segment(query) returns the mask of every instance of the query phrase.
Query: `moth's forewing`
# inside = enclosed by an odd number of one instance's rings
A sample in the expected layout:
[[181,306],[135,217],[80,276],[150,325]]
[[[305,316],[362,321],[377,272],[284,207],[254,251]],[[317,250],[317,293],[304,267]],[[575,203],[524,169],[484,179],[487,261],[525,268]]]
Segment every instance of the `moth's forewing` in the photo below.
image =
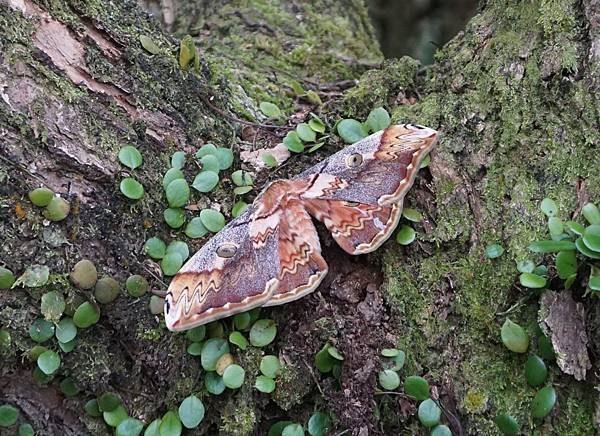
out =
[[252,210],[248,210],[213,237],[186,263],[172,280],[168,290],[165,305],[165,316],[167,327],[174,331],[184,330],[260,306],[270,299],[271,295],[277,287],[279,271],[279,260],[277,234],[268,235],[260,247],[254,246],[249,234],[250,221]]

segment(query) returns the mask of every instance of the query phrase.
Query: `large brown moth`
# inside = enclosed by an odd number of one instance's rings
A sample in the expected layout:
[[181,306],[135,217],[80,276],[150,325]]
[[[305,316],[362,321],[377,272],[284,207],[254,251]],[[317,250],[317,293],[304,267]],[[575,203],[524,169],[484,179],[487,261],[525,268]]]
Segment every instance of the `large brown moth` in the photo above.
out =
[[345,148],[290,180],[280,180],[270,183],[259,195],[250,207],[205,244],[180,270],[170,283],[165,302],[166,326],[173,331],[184,330],[260,306],[278,305],[295,300],[313,291],[322,281],[328,270],[312,218],[322,221],[341,248],[354,255],[375,251],[392,233],[400,219],[404,196],[412,185],[421,162],[436,142],[437,131],[417,125],[404,124],[391,126]]

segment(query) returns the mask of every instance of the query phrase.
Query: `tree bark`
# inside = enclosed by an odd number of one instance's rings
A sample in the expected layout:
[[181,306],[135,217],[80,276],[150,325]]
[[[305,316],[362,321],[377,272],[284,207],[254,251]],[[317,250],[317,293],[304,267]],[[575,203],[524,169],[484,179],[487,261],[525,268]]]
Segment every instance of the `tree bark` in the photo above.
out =
[[[266,434],[271,423],[287,419],[305,424],[314,410],[333,411],[335,434],[426,434],[415,416],[416,402],[402,396],[376,394],[381,349],[396,346],[408,354],[401,376],[424,375],[447,413],[444,420],[456,434],[493,434],[496,414],[511,413],[527,433],[534,429],[553,434],[589,434],[596,425],[598,356],[600,305],[584,293],[581,282],[575,284],[572,297],[582,305],[591,365],[580,382],[551,363],[551,380],[558,393],[558,405],[542,423],[532,421],[528,406],[535,393],[521,376],[524,359],[505,350],[498,334],[506,312],[533,336],[545,316],[535,296],[515,285],[515,261],[531,256],[526,247],[546,231],[538,202],[547,195],[558,201],[562,218],[578,217],[583,203],[600,199],[599,111],[600,4],[593,0],[488,1],[460,34],[436,54],[435,65],[423,69],[411,58],[382,61],[363,3],[357,0],[302,2],[161,2],[164,28],[133,1],[90,1],[0,0],[0,240],[0,263],[20,275],[30,264],[45,264],[51,269],[50,281],[43,287],[0,291],[0,328],[10,333],[11,345],[0,349],[0,403],[13,403],[40,434],[109,434],[102,420],[83,415],[84,402],[109,390],[121,395],[130,415],[149,423],[193,393],[202,396],[207,412],[198,434]],[[315,154],[301,154],[271,172],[240,159],[242,152],[275,145],[313,110],[332,127],[339,117],[363,119],[376,106],[386,106],[395,122],[412,122],[440,129],[441,140],[406,202],[425,216],[417,225],[418,242],[404,248],[391,241],[375,254],[350,260],[325,236],[324,245],[331,272],[317,292],[295,303],[262,312],[278,322],[277,340],[266,354],[278,354],[286,364],[271,399],[252,388],[262,351],[253,349],[235,354],[248,373],[244,387],[218,396],[203,394],[203,375],[196,358],[186,353],[186,337],[168,332],[160,318],[148,312],[148,295],[135,300],[124,293],[112,303],[102,306],[100,323],[78,332],[78,344],[72,352],[63,354],[59,374],[38,392],[30,373],[36,364],[25,358],[35,343],[29,338],[29,325],[40,316],[40,296],[51,289],[63,293],[69,306],[92,296],[71,286],[67,274],[80,258],[93,259],[99,272],[124,281],[131,274],[146,275],[154,289],[166,289],[156,264],[143,255],[143,244],[150,236],[185,240],[193,253],[208,239],[192,240],[165,226],[162,177],[175,150],[191,153],[206,142],[233,149],[237,158],[233,168],[254,171],[256,192],[270,179],[293,176],[343,145],[335,138]],[[70,201],[71,211],[66,220],[49,224],[27,198],[28,191],[43,184]],[[318,376],[313,357],[329,341],[345,356],[339,381]],[[216,207],[229,217],[234,200],[228,173],[211,195],[192,195],[197,209]],[[180,39],[174,35],[192,34],[200,56],[199,69],[181,70],[178,60]],[[276,103],[290,117],[279,129],[260,127],[270,123],[257,108],[262,100]],[[128,201],[119,191],[120,179],[133,172],[147,192],[139,202]],[[116,158],[123,145],[134,145],[143,153],[143,166],[127,172]],[[320,95],[321,105],[291,92],[295,81]],[[69,399],[57,387],[65,377],[73,378],[81,393]],[[500,243],[507,250],[499,259],[487,260],[482,252],[490,243]],[[140,44],[140,35],[150,38],[159,49],[150,54]],[[194,178],[189,163],[185,175]]]

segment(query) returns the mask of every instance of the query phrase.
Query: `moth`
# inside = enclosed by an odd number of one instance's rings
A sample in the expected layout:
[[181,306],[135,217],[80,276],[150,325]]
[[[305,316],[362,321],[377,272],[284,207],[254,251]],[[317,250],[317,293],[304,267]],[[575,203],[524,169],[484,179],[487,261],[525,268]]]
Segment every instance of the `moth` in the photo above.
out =
[[164,310],[167,327],[173,331],[181,331],[261,306],[279,305],[296,300],[315,290],[328,272],[328,265],[322,256],[320,243],[312,218],[322,222],[342,249],[352,255],[372,252],[388,239],[399,222],[405,195],[412,186],[422,160],[436,143],[437,134],[435,130],[417,125],[405,124],[391,126],[343,149],[292,179],[275,181],[266,186],[247,210],[231,222],[205,244],[181,269],[172,279],[166,295]]

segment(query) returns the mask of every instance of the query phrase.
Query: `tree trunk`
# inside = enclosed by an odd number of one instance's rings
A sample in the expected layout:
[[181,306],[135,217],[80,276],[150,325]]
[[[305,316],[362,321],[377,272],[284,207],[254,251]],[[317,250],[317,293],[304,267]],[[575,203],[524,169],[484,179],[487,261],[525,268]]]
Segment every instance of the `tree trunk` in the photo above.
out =
[[[532,421],[529,405],[537,389],[528,387],[521,373],[525,359],[503,348],[499,329],[507,316],[536,337],[538,321],[556,346],[560,339],[544,301],[516,284],[515,261],[531,256],[526,247],[545,233],[546,224],[538,205],[546,195],[557,200],[562,218],[578,217],[583,203],[600,200],[598,112],[600,6],[596,0],[487,1],[464,31],[437,53],[434,66],[422,68],[411,58],[383,61],[363,4],[359,0],[300,2],[161,2],[163,9],[154,8],[167,31],[133,2],[0,0],[0,172],[2,264],[20,276],[30,264],[48,265],[51,277],[43,287],[18,287],[0,292],[0,328],[10,334],[10,344],[0,347],[0,403],[13,403],[40,434],[110,434],[103,420],[83,414],[84,402],[110,390],[120,394],[130,416],[149,422],[176,408],[187,395],[198,394],[207,410],[199,434],[265,434],[278,419],[306,423],[314,410],[333,412],[335,435],[348,428],[351,434],[427,434],[415,416],[417,403],[407,397],[376,392],[381,348],[398,347],[407,353],[401,376],[423,375],[447,413],[443,419],[457,434],[493,434],[496,414],[511,413],[527,433],[535,429],[551,434],[591,434],[596,422],[600,306],[579,281],[573,287],[569,315],[584,323],[588,342],[577,349],[586,356],[569,366],[550,364],[551,381],[558,393],[557,405],[543,422]],[[166,331],[163,320],[148,311],[149,295],[134,299],[125,292],[112,303],[101,306],[100,323],[78,332],[75,350],[64,354],[56,377],[41,388],[32,378],[30,325],[40,316],[40,297],[52,289],[65,295],[67,312],[92,294],[75,288],[66,275],[79,259],[92,259],[101,275],[111,275],[123,283],[131,273],[147,276],[153,289],[165,290],[159,267],[143,253],[144,241],[153,236],[187,241],[193,253],[208,239],[190,239],[166,226],[161,215],[167,206],[161,181],[174,151],[192,153],[205,142],[233,149],[237,160],[210,195],[194,193],[188,219],[207,206],[220,210],[229,218],[234,201],[229,171],[243,168],[255,174],[255,193],[270,179],[293,176],[343,145],[335,138],[316,153],[295,156],[274,171],[240,158],[242,152],[275,145],[312,110],[331,127],[343,116],[362,120],[376,106],[386,106],[395,122],[412,122],[440,129],[441,139],[406,202],[423,213],[416,242],[405,248],[391,241],[373,255],[349,258],[324,236],[324,251],[332,271],[317,292],[296,302],[261,312],[278,323],[277,339],[264,353],[279,355],[286,365],[270,398],[253,387],[262,350],[253,348],[233,353],[248,374],[243,388],[216,396],[206,393],[198,358],[186,353],[186,336]],[[27,197],[29,190],[46,185],[71,203],[70,215],[61,222],[48,222]],[[319,376],[313,357],[328,341],[344,355],[340,380]],[[185,71],[179,65],[179,39],[168,32],[194,37],[201,62]],[[146,188],[142,200],[129,202],[119,191],[120,180],[132,173]],[[143,155],[143,166],[131,172],[119,163],[116,155],[124,145],[135,145]],[[290,118],[275,130],[257,107],[262,101],[275,102]],[[69,376],[81,391],[74,397],[63,396],[58,383]],[[483,256],[486,245],[499,242],[506,252],[493,261]],[[297,83],[319,95],[322,104],[291,91]],[[148,37],[157,48],[143,49],[139,36]],[[193,164],[187,162],[186,177],[193,180]],[[55,338],[43,345],[58,350]]]

